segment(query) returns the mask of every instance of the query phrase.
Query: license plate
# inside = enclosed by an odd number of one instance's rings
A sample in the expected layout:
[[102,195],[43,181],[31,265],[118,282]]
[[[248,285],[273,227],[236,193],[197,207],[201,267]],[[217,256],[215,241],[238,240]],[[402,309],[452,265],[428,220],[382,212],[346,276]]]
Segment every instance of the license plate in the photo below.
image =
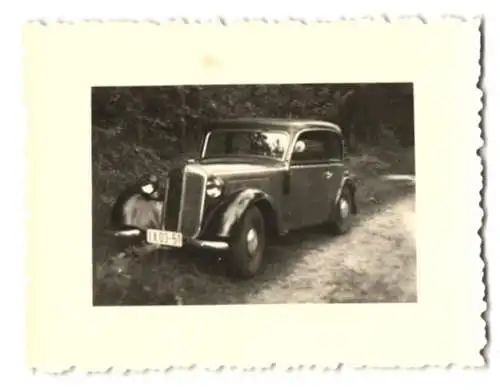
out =
[[154,245],[159,245],[179,248],[183,246],[183,237],[182,233],[178,232],[161,230],[151,229],[147,229],[147,242]]

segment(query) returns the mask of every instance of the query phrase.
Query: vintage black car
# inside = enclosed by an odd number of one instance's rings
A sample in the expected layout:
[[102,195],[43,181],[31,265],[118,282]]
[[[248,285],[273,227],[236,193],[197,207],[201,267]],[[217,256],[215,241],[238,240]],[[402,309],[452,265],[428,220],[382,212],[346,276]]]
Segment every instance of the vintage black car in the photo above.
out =
[[343,234],[350,230],[352,214],[357,212],[355,197],[356,189],[353,177],[345,165],[344,141],[341,129],[333,123],[311,120],[251,118],[247,119],[229,119],[210,122],[206,126],[199,157],[173,168],[162,177],[152,175],[143,179],[130,190],[123,193],[116,201],[112,217],[114,235],[123,238],[139,238],[151,244],[166,248],[196,247],[215,253],[224,261],[233,275],[242,278],[252,277],[258,273],[263,263],[263,254],[266,243],[293,230],[320,224],[330,226],[332,233]]

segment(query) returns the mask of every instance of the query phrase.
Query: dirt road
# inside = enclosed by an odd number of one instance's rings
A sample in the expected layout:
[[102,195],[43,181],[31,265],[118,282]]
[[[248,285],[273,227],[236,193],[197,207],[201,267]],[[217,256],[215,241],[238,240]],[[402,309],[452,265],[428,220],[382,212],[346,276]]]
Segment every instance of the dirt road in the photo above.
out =
[[[299,303],[383,301],[415,301],[415,235],[413,222],[414,206],[414,197],[408,197],[390,206],[383,212],[360,222],[349,235],[329,240],[318,238],[302,242],[300,250],[304,255],[296,261],[295,267],[288,275],[266,286],[259,291],[248,296],[248,302],[257,303],[274,303],[295,302]],[[291,246],[290,255],[298,249]]]
[[[211,262],[201,256],[195,259],[192,255],[182,255],[171,252],[150,254],[128,263],[129,270],[134,265],[140,267],[140,283],[149,296],[142,291],[137,300],[144,302],[136,304],[168,304],[174,301],[170,292],[174,291],[176,304],[210,304],[338,302],[410,302],[416,300],[416,261],[414,219],[415,208],[413,188],[404,195],[370,211],[363,211],[356,220],[350,234],[335,237],[323,228],[313,229],[290,234],[283,242],[268,248],[266,256],[267,262],[262,274],[251,280],[241,281],[228,279],[224,272],[223,264]],[[406,182],[406,186],[414,186],[404,177],[386,177],[387,181]]]

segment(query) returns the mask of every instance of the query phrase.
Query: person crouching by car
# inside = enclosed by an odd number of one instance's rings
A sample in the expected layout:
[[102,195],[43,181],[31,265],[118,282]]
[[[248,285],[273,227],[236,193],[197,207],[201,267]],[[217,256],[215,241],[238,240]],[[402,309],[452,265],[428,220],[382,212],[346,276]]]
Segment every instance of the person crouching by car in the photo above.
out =
[[161,200],[158,178],[154,175],[150,175],[142,178],[136,183],[128,187],[120,194],[115,203],[111,214],[111,218],[113,226],[123,228],[137,228],[144,230],[151,228],[161,228],[163,203]]

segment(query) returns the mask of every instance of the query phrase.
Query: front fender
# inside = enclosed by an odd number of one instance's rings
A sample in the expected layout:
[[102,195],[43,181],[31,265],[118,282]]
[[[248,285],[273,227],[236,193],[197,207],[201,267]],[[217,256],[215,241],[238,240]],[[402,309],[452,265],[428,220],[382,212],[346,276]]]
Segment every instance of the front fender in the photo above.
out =
[[267,208],[275,220],[276,216],[273,199],[270,195],[259,189],[247,188],[238,191],[222,201],[220,205],[214,209],[209,217],[203,233],[211,236],[215,236],[223,238],[229,238],[245,212],[252,206],[259,202],[265,202]]

